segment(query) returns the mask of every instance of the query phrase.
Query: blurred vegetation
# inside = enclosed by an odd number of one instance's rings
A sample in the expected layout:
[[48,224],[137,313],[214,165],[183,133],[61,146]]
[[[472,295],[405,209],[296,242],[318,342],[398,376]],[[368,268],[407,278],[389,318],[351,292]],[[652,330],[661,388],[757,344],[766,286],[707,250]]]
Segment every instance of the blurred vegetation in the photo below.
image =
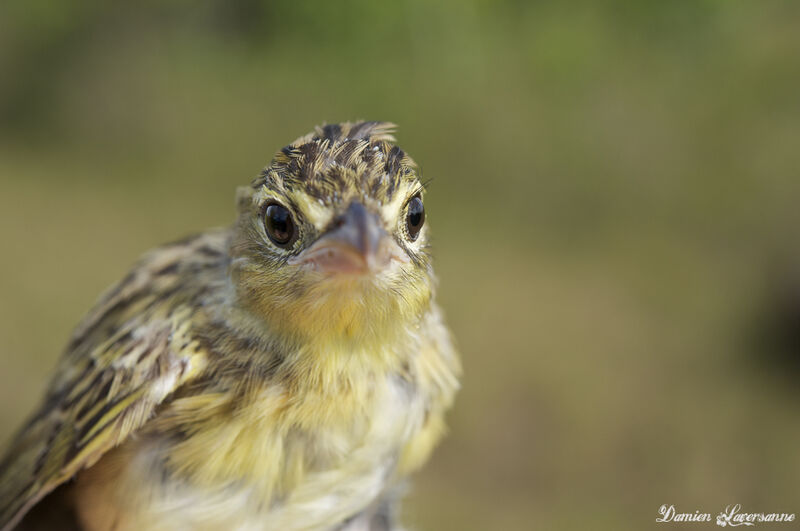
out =
[[800,5],[795,2],[652,1],[542,2],[471,0],[388,2],[149,1],[130,3],[89,0],[5,0],[0,6],[0,435],[5,440],[33,406],[70,331],[101,290],[120,277],[140,253],[156,244],[232,220],[234,187],[248,182],[277,149],[322,122],[375,118],[399,123],[399,141],[433,180],[426,205],[435,234],[440,297],[463,352],[466,374],[448,438],[413,487],[404,512],[408,523],[420,529],[642,529],[653,526],[661,503],[716,514],[732,502],[754,512],[800,512],[800,394],[800,255],[798,199],[800,192]]

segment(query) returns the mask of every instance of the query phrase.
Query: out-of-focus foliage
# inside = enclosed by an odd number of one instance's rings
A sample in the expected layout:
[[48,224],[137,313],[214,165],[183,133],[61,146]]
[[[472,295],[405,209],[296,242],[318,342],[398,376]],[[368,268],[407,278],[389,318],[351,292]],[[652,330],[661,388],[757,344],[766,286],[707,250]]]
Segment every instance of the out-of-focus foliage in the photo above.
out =
[[5,0],[0,5],[0,434],[6,438],[36,401],[71,328],[103,288],[118,278],[141,251],[175,237],[232,221],[234,187],[247,182],[277,149],[324,120],[377,119],[398,122],[400,144],[421,164],[425,178],[432,178],[427,206],[435,235],[440,297],[463,352],[466,374],[448,439],[416,482],[405,510],[407,522],[422,529],[642,529],[653,525],[661,503],[715,514],[734,502],[753,512],[800,511],[799,332],[800,245],[797,202],[800,195],[800,5],[794,2],[507,2],[485,0],[432,2],[101,1]]

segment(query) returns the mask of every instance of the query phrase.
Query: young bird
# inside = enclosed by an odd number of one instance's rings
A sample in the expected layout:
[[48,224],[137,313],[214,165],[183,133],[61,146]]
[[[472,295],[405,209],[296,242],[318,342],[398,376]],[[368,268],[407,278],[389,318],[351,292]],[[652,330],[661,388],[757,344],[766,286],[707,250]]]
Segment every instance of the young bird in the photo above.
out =
[[459,362],[434,297],[434,283],[421,185],[412,160],[393,143],[392,123],[362,122],[324,126],[284,147],[250,185],[237,190],[238,220],[231,228],[204,233],[148,252],[123,280],[111,288],[77,328],[61,359],[42,405],[12,442],[0,464],[0,529],[46,528],[98,530],[316,530],[395,529],[391,510],[404,478],[423,464],[444,431],[443,417],[458,387]]

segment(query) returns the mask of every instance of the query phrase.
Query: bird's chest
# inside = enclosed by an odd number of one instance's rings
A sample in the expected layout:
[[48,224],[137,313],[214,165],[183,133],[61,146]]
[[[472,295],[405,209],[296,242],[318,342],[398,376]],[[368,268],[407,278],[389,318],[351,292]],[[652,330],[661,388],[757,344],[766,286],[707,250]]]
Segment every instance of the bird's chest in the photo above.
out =
[[142,440],[124,460],[123,473],[114,479],[117,498],[123,497],[129,507],[136,507],[135,527],[139,529],[322,529],[331,528],[368,507],[395,479],[395,468],[405,443],[422,428],[426,408],[413,383],[396,375],[388,374],[380,378],[366,379],[363,387],[348,385],[306,392],[299,396],[278,385],[269,387],[243,407],[226,415],[216,413],[208,418],[203,428],[185,439],[176,441],[167,437]]
[[[396,466],[404,446],[420,429],[424,421],[425,405],[408,382],[392,377],[363,396],[350,397],[346,394],[326,399],[319,396],[319,409],[313,416],[319,419],[327,416],[328,420],[317,426],[312,422],[295,424],[286,442],[293,447],[287,454],[287,467],[283,473],[288,489],[281,494],[282,501],[270,509],[270,520],[279,529],[290,529],[300,521],[311,527],[323,527],[327,523],[338,523],[361,511],[379,497],[397,479]],[[310,418],[306,408],[316,400],[305,400],[295,413],[301,418]]]

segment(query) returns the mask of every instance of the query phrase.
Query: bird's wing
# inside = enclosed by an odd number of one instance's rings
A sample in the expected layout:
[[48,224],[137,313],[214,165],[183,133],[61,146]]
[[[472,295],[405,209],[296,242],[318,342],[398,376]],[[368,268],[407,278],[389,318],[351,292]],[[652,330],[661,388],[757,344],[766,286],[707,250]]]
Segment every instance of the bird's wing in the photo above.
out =
[[180,257],[166,250],[142,263],[124,280],[107,293],[76,331],[61,361],[43,404],[18,434],[0,460],[0,530],[9,531],[43,497],[81,470],[93,465],[103,454],[123,441],[153,415],[155,408],[176,389],[202,371],[206,361],[205,351],[192,336],[196,305],[186,293],[184,282],[178,273]]

